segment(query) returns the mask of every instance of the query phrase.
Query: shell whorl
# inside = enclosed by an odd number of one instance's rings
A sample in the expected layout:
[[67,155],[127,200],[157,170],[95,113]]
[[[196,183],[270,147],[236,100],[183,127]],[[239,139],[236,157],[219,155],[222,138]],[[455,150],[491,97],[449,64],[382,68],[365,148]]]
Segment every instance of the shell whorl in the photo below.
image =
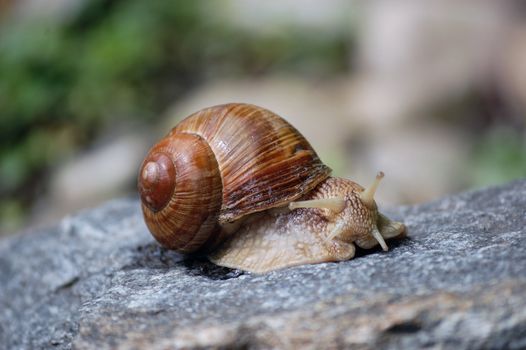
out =
[[[190,252],[211,246],[221,240],[227,234],[219,227],[253,213],[284,205],[304,195],[329,176],[331,170],[322,163],[306,139],[292,126],[282,118],[264,108],[247,104],[226,104],[203,109],[193,114],[181,122],[163,139],[151,149],[141,168],[139,176],[139,188],[145,220],[154,237],[164,246],[183,252]],[[156,194],[157,189],[163,193]]]
[[187,253],[199,250],[209,238],[211,232],[218,229],[217,220],[221,205],[222,190],[221,179],[215,157],[205,141],[197,135],[185,134],[167,136],[152,148],[143,163],[139,177],[139,191],[141,196],[143,213],[148,227],[156,239],[165,247]]

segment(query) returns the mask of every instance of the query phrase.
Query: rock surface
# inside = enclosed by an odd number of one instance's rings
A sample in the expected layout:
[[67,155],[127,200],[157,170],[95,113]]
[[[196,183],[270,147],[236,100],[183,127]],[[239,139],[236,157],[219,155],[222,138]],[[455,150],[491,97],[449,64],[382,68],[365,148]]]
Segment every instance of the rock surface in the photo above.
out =
[[66,218],[57,226],[0,240],[0,347],[30,349],[47,348],[113,348],[124,349],[137,348],[160,349],[208,347],[301,348],[449,348],[453,349],[526,348],[526,179],[506,185],[449,197],[427,204],[391,210],[390,215],[406,222],[410,238],[390,243],[390,252],[373,251],[363,252],[352,261],[296,267],[261,275],[254,275],[215,266],[205,261],[185,260],[178,254],[159,248],[145,229],[137,199],[114,200],[101,207]]

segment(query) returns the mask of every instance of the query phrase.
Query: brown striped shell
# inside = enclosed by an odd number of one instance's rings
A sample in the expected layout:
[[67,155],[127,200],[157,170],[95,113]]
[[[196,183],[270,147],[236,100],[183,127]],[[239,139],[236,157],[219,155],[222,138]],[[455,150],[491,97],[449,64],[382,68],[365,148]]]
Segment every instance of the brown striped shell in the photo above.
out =
[[277,115],[263,108],[248,104],[225,104],[204,109],[193,114],[181,122],[164,138],[151,148],[141,167],[138,183],[144,217],[150,231],[163,246],[187,253],[202,250],[216,244],[224,238],[227,232],[220,227],[250,214],[282,206],[304,195],[329,176],[331,170],[322,163],[309,143],[293,126]]

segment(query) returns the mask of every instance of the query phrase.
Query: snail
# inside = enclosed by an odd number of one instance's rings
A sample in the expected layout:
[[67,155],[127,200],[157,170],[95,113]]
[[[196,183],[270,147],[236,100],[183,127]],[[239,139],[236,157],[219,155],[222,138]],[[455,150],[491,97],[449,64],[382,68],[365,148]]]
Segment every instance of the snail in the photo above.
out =
[[388,250],[385,239],[405,236],[405,225],[389,219],[378,211],[373,196],[384,173],[379,172],[371,186],[366,189],[350,180],[330,176],[331,169],[323,164],[307,140],[289,123],[269,110],[250,104],[232,103],[202,109],[183,120],[150,149],[140,168],[138,179],[138,186],[143,214],[148,229],[162,246],[187,254],[204,254],[215,264],[257,273],[262,273],[290,266],[351,259],[355,254],[355,245],[367,249],[380,245],[384,251]]

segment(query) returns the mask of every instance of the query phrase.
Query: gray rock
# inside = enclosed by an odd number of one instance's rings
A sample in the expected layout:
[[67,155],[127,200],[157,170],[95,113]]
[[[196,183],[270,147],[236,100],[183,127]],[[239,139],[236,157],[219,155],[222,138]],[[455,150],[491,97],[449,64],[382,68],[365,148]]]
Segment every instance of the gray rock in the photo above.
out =
[[209,347],[298,348],[450,348],[455,349],[526,348],[526,179],[502,186],[460,194],[423,205],[399,208],[390,212],[394,218],[403,220],[409,228],[409,238],[391,244],[389,253],[378,250],[362,252],[354,260],[291,268],[262,275],[254,275],[215,266],[205,261],[184,259],[176,253],[159,248],[147,231],[136,199],[115,200],[95,209],[64,219],[58,226],[36,232],[28,232],[0,241],[0,344],[6,348],[114,348],[129,349],[138,348],[159,349]]

